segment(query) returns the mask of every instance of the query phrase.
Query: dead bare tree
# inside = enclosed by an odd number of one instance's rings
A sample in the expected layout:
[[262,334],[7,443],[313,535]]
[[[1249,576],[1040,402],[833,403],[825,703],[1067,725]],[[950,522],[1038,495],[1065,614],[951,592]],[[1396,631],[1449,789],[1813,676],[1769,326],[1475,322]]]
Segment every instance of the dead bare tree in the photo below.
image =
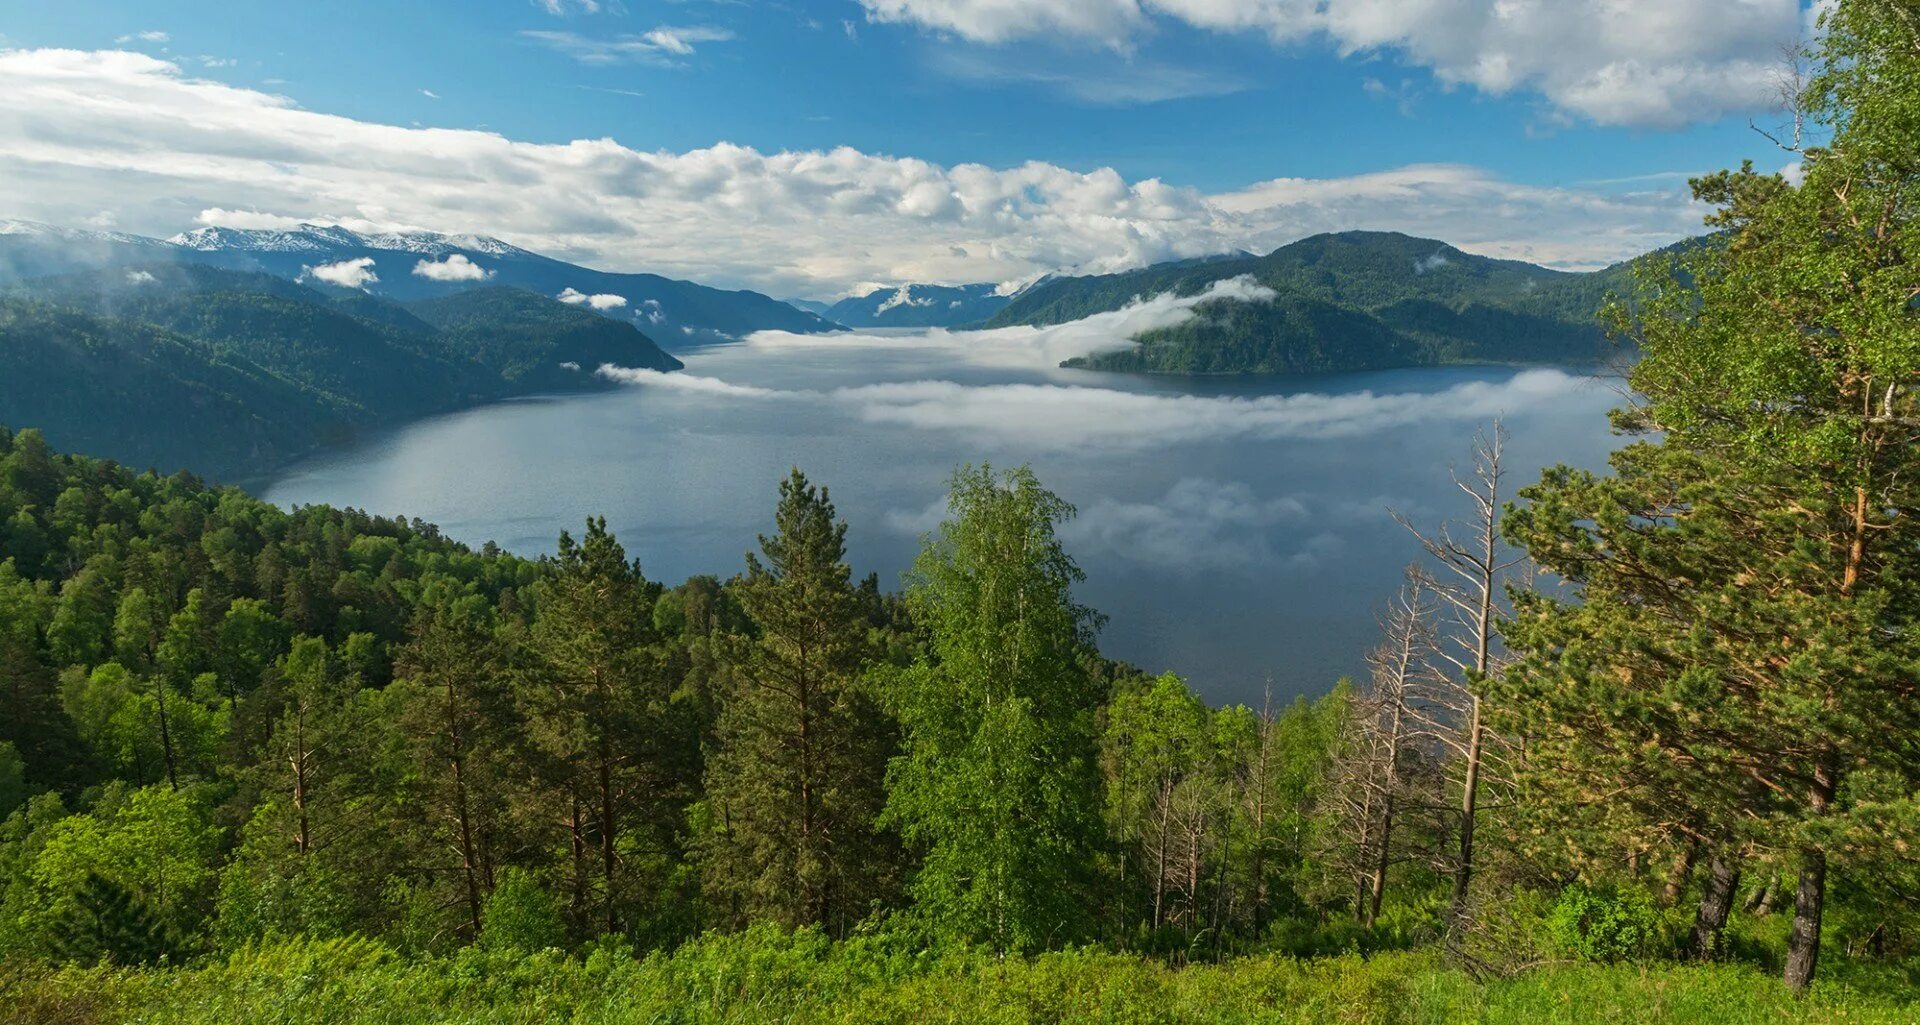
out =
[[1429,557],[1428,590],[1447,618],[1433,647],[1435,672],[1425,675],[1408,706],[1422,733],[1446,748],[1460,774],[1456,851],[1454,855],[1450,934],[1457,939],[1470,922],[1470,899],[1482,789],[1488,784],[1491,764],[1499,759],[1501,741],[1488,734],[1484,704],[1487,683],[1501,668],[1502,652],[1498,635],[1506,585],[1525,558],[1504,548],[1499,535],[1500,521],[1505,500],[1503,460],[1507,434],[1500,421],[1475,435],[1469,471],[1452,473],[1454,484],[1467,497],[1470,516],[1425,532],[1398,513],[1395,518],[1416,537]]
[[1409,703],[1433,660],[1434,611],[1425,579],[1417,568],[1409,567],[1406,584],[1379,617],[1382,640],[1366,657],[1371,673],[1352,703],[1348,744],[1336,763],[1331,793],[1336,814],[1348,824],[1333,856],[1353,880],[1355,920],[1370,927],[1380,914],[1390,869],[1400,859],[1397,826],[1410,795],[1406,757],[1417,728]]

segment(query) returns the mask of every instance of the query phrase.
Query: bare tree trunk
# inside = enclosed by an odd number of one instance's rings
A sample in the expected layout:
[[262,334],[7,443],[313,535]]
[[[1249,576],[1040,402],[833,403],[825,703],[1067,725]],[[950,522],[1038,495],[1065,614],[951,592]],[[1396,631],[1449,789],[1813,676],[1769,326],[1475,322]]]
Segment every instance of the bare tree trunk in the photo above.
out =
[[1386,796],[1381,832],[1377,842],[1378,852],[1371,876],[1366,913],[1360,924],[1371,929],[1377,920],[1382,907],[1388,871],[1391,863],[1391,844],[1394,815],[1394,795],[1390,793]]
[[307,778],[309,754],[304,735],[305,706],[303,702],[296,706],[294,729],[294,751],[290,758],[293,780],[293,799],[297,820],[296,851],[305,856],[311,849],[311,835],[307,799]]
[[1477,437],[1473,449],[1473,473],[1466,479],[1455,476],[1456,486],[1470,499],[1474,515],[1470,535],[1461,539],[1444,526],[1434,535],[1423,534],[1402,518],[1444,573],[1431,590],[1455,612],[1460,629],[1455,638],[1457,652],[1445,655],[1457,675],[1455,714],[1465,719],[1451,745],[1462,766],[1462,786],[1459,804],[1460,822],[1451,900],[1450,936],[1457,938],[1470,922],[1471,883],[1475,865],[1479,792],[1485,779],[1486,725],[1481,689],[1494,670],[1494,643],[1499,612],[1497,602],[1508,571],[1521,560],[1502,555],[1499,534],[1502,498],[1504,430],[1497,421],[1491,430]]
[[1693,943],[1695,958],[1705,961],[1714,959],[1718,955],[1721,934],[1729,918],[1739,880],[1739,871],[1721,854],[1717,852],[1709,860],[1707,874],[1693,929]]
[[[1784,982],[1796,993],[1806,991],[1815,976],[1819,957],[1827,872],[1827,858],[1824,848],[1809,845],[1801,853],[1801,866],[1795,900],[1794,914],[1789,933],[1787,958],[1784,970]],[[1825,813],[1833,793],[1832,773],[1824,766],[1815,769],[1815,785],[1809,796],[1809,811],[1817,816]]]

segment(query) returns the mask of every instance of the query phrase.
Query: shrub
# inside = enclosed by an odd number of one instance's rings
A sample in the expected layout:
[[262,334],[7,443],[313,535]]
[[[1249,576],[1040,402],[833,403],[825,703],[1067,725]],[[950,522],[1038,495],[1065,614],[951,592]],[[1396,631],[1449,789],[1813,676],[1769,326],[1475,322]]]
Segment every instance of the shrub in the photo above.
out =
[[1660,936],[1661,921],[1658,913],[1644,893],[1636,889],[1607,887],[1591,888],[1576,884],[1563,891],[1548,916],[1548,926],[1551,936],[1562,951],[1580,960],[1607,963],[1640,958],[1651,952]]

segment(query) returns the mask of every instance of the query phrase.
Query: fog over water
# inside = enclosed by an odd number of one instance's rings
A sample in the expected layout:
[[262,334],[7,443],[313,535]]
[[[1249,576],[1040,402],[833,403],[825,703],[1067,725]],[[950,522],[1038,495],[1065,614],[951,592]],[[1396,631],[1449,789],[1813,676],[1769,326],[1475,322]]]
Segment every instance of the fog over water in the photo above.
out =
[[270,483],[265,497],[282,505],[322,502],[437,521],[453,537],[533,555],[552,551],[557,533],[601,513],[650,576],[673,584],[692,574],[735,574],[758,533],[770,529],[777,482],[793,464],[827,487],[846,521],[853,568],[896,588],[923,535],[942,517],[945,478],[962,462],[1031,463],[1044,482],[1080,509],[1062,535],[1088,576],[1079,597],[1111,617],[1101,639],[1108,655],[1186,675],[1209,700],[1257,702],[1270,679],[1277,697],[1321,692],[1342,674],[1358,673],[1374,632],[1373,615],[1417,550],[1389,510],[1429,523],[1465,512],[1448,478],[1450,464],[1465,463],[1473,432],[1498,415],[1509,426],[1511,479],[1517,487],[1553,461],[1599,467],[1614,444],[1604,413],[1620,401],[1619,382],[1576,370],[1453,367],[1286,379],[1134,377],[1057,369],[1052,364],[1167,311],[1134,308],[1131,322],[948,333],[770,335],[681,353],[684,373],[613,372],[624,386],[611,392],[498,404],[416,424],[357,448],[307,460]]

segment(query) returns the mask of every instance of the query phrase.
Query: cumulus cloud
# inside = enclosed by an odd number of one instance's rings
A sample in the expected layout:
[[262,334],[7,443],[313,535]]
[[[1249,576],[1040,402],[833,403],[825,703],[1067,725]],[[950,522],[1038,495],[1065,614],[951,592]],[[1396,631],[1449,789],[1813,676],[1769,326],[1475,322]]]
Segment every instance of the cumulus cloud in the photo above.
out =
[[1639,189],[1523,186],[1468,166],[1420,165],[1343,179],[1277,179],[1215,194],[1155,179],[1129,180],[1113,169],[1072,170],[1039,161],[1001,168],[878,155],[847,148],[770,153],[725,143],[685,152],[632,150],[609,139],[530,144],[485,131],[399,127],[301,109],[281,96],[192,77],[172,62],[126,51],[15,50],[0,53],[0,206],[16,216],[72,224],[105,208],[119,213],[123,229],[165,236],[192,222],[278,227],[315,219],[380,230],[481,231],[548,254],[614,270],[644,270],[781,294],[833,294],[861,281],[1014,282],[1065,269],[1094,274],[1234,249],[1264,251],[1312,232],[1352,228],[1391,229],[1444,239],[1468,251],[1580,267],[1604,265],[1699,232],[1699,211],[1675,182]]
[[151,283],[156,280],[156,276],[147,270],[128,270],[125,275],[125,280],[128,284],[137,286]]
[[170,41],[169,33],[159,30],[145,30],[122,35],[116,38],[116,43],[125,44],[136,42],[158,43],[166,43]]
[[414,275],[441,282],[482,281],[493,277],[494,271],[476,264],[463,254],[453,253],[440,260],[421,259],[411,270]]
[[567,287],[555,297],[560,301],[572,305],[586,305],[598,311],[621,308],[629,305],[626,297],[610,293],[588,294],[571,287]]
[[314,280],[341,288],[363,289],[379,280],[374,268],[375,260],[371,257],[362,257],[314,266],[303,266],[299,281]]
[[1430,69],[1443,84],[1470,86],[1494,95],[1535,91],[1562,112],[1602,124],[1670,127],[1755,109],[1771,101],[1780,48],[1808,30],[1801,0],[1459,0],[1443,3],[1432,0],[861,0],[871,20],[910,23],[987,45],[1026,39],[1078,38],[1115,49],[1128,49],[1163,23],[1178,23],[1212,32],[1264,34],[1278,44],[1318,38],[1346,56],[1392,53],[1406,63]]

